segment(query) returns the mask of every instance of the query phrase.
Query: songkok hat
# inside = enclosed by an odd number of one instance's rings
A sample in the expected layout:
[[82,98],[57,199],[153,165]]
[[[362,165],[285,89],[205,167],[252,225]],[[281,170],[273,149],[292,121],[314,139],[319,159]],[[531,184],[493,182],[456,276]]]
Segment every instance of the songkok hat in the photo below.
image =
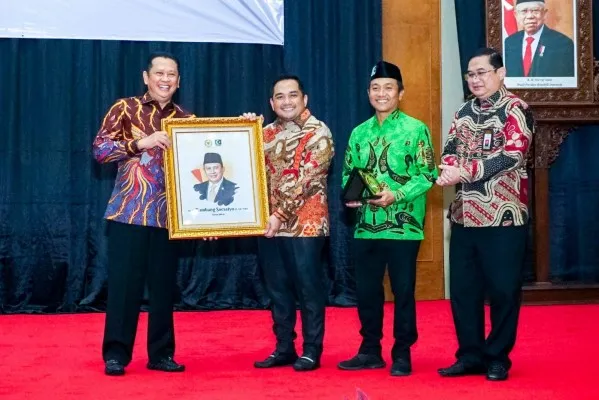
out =
[[205,153],[204,158],[204,164],[214,163],[218,163],[222,165],[222,159],[219,153]]
[[543,0],[517,0],[516,5],[517,5],[528,2],[538,2],[545,3],[545,1]]
[[391,78],[395,79],[399,82],[402,82],[402,78],[400,70],[396,65],[383,61],[378,61],[372,69],[370,79],[371,81],[378,78]]

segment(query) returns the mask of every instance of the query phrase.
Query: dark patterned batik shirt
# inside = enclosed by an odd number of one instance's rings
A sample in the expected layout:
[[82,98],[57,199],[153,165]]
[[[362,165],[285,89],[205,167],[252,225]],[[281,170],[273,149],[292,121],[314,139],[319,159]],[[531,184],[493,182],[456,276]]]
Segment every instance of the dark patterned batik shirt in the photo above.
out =
[[460,168],[461,183],[456,186],[456,198],[450,205],[450,220],[468,227],[519,226],[528,222],[528,182],[526,163],[529,149],[533,139],[534,122],[532,113],[524,101],[502,88],[486,100],[473,99],[463,104],[455,115],[441,159],[443,164],[456,166]]
[[93,153],[96,160],[101,163],[118,162],[118,170],[114,188],[105,213],[105,218],[123,223],[166,228],[167,222],[165,182],[163,164],[163,150],[157,147],[141,151],[137,148],[137,141],[161,129],[161,121],[165,118],[180,118],[194,116],[172,102],[162,108],[147,93],[143,96],[132,97],[117,100],[107,113],[93,144]]

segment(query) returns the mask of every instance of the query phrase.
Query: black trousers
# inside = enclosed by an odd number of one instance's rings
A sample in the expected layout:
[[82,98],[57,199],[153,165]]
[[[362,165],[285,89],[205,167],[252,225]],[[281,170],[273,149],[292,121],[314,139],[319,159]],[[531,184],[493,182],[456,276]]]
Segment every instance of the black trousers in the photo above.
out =
[[[523,281],[523,270],[528,230],[528,226],[494,227],[467,227],[453,223],[450,244],[450,291],[452,312],[459,346],[456,357],[468,365],[488,363],[492,361],[502,362],[507,368],[511,367],[509,355],[515,343],[521,300],[521,289]],[[490,306],[491,332],[485,341],[485,326],[484,309],[485,295],[489,298]]]
[[363,339],[358,353],[382,356],[381,340],[383,335],[384,292],[383,281],[386,267],[387,268],[394,298],[394,319],[393,332],[395,341],[391,354],[393,360],[401,358],[411,361],[410,347],[416,342],[418,336],[416,322],[415,297],[416,261],[421,241],[413,240],[354,239],[353,246],[355,266],[358,312],[361,325],[360,333]]
[[102,351],[104,360],[115,359],[126,365],[131,361],[141,304],[143,299],[145,284],[147,283],[149,302],[149,312],[147,349],[150,362],[174,355],[175,347],[173,316],[173,297],[176,283],[177,257],[176,244],[168,240],[168,233],[166,229],[109,222],[108,241],[108,294],[104,338]]
[[297,336],[295,331],[296,319],[296,299],[299,303],[302,323],[303,345],[304,354],[309,354],[317,358],[321,356],[323,348],[326,296],[323,279],[324,271],[322,266],[321,257],[326,237],[291,238],[281,237],[261,238],[259,242],[260,262],[266,288],[272,302],[271,307],[273,322],[273,330],[277,341],[276,350],[285,354],[292,354],[296,352],[294,342]]

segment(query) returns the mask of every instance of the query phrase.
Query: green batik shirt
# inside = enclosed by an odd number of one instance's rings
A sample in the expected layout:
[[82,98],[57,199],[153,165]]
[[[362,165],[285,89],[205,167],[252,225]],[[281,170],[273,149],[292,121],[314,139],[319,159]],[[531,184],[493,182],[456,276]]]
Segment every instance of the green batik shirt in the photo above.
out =
[[392,113],[379,125],[376,115],[359,125],[352,131],[345,154],[342,181],[344,187],[354,167],[363,168],[373,173],[384,190],[388,190],[394,193],[396,201],[385,208],[366,204],[357,209],[357,221],[354,237],[360,239],[379,239],[420,240],[424,239],[423,228],[426,205],[426,193],[432,186],[438,176],[430,134],[426,124],[397,110]]

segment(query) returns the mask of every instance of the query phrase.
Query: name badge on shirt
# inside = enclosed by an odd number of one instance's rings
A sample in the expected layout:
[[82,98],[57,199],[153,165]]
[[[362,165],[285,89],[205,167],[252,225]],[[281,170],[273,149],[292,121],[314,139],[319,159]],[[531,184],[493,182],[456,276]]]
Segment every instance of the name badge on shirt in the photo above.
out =
[[482,149],[485,150],[490,150],[492,149],[493,137],[493,131],[491,130],[485,130],[483,133],[483,142]]

